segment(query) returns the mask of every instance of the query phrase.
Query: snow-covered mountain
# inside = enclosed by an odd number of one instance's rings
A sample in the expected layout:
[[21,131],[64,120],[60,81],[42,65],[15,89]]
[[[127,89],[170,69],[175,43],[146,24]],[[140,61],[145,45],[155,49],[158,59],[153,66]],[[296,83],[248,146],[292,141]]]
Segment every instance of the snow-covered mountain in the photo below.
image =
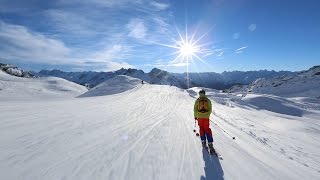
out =
[[40,76],[53,76],[63,78],[76,83],[87,86],[91,88],[92,88],[105,81],[119,75],[126,75],[146,81],[149,81],[150,77],[141,70],[131,69],[125,69],[121,69],[113,72],[96,72],[92,71],[84,72],[64,72],[60,70],[42,70],[37,74]]
[[19,77],[31,78],[35,77],[31,72],[25,71],[15,66],[7,64],[0,63],[0,71],[6,72],[8,74]]
[[51,98],[58,98],[75,97],[87,91],[87,88],[78,84],[71,82],[61,78],[53,77],[32,78],[28,78],[18,77],[16,75],[12,75],[8,74],[3,71],[0,71],[0,97],[1,101],[8,100],[16,100],[18,101],[24,99],[33,100],[37,100],[35,99],[41,100]]
[[[262,70],[258,71],[243,71],[245,72],[239,71],[226,72],[218,73],[211,72],[195,73],[189,73],[189,76],[191,87],[197,86],[204,87],[221,90],[229,88],[235,85],[243,85],[252,83],[254,81],[259,78],[265,78],[267,79],[283,75],[286,75],[293,74],[293,72],[285,71],[278,71],[280,72],[273,71]],[[184,82],[187,75],[186,73],[180,74],[175,72],[174,76],[176,76],[180,80]]]
[[116,94],[128,91],[129,90],[139,87],[139,85],[142,85],[142,83],[140,79],[130,77],[130,76],[123,75],[119,75],[115,77],[105,81],[106,82],[103,82],[91,89],[87,92],[79,96],[80,97],[87,97],[100,96]]
[[54,76],[66,79],[79,84],[86,85],[92,88],[105,81],[119,75],[125,75],[133,77],[148,82],[152,84],[171,85],[183,88],[187,87],[184,82],[182,82],[168,72],[155,68],[148,73],[143,72],[142,70],[132,69],[126,69],[122,68],[122,69],[112,72],[92,72],[94,71],[86,72],[65,72],[58,70],[41,70],[37,75],[44,76]]
[[281,76],[270,79],[260,78],[256,80],[252,83],[248,85],[240,86],[234,86],[227,91],[233,93],[238,92],[248,92],[257,93],[270,94],[287,97],[316,97],[320,98],[320,66],[314,66],[308,70],[295,73],[295,74]]
[[148,74],[150,78],[150,82],[151,84],[168,85],[175,86],[181,88],[187,88],[186,80],[184,79],[179,79],[171,73],[155,68],[148,73]]
[[[146,73],[141,70],[133,69],[122,69],[112,72],[65,72],[58,70],[43,70],[38,73],[39,76],[53,76],[60,77],[79,84],[86,85],[93,87],[101,83],[118,75],[125,75],[140,79],[153,84],[168,85],[172,85],[177,87],[186,89],[188,87],[187,80],[187,73],[172,73],[162,70],[156,68],[152,69],[149,73]],[[248,84],[259,78],[270,78],[287,74],[292,74],[292,72],[284,71],[277,72],[273,71],[265,71],[256,71],[240,72],[240,71],[217,73],[210,72],[206,73],[189,73],[189,87],[193,87],[198,86],[216,89],[225,89],[230,87],[236,84]]]

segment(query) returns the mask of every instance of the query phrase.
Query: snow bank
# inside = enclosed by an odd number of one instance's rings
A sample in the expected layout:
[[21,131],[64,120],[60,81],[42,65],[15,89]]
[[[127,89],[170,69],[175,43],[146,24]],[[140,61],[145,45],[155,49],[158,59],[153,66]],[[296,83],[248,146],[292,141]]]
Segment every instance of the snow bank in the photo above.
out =
[[252,94],[248,95],[244,98],[242,100],[248,103],[249,106],[253,107],[258,110],[266,110],[277,113],[282,114],[294,116],[302,117],[304,112],[301,108],[294,106],[294,102],[289,101],[275,96],[257,95]]
[[123,75],[119,75],[100,84],[93,88],[87,92],[79,96],[80,97],[85,97],[102,96],[116,94],[124,92],[135,88],[142,84],[140,79],[134,78],[127,76]]

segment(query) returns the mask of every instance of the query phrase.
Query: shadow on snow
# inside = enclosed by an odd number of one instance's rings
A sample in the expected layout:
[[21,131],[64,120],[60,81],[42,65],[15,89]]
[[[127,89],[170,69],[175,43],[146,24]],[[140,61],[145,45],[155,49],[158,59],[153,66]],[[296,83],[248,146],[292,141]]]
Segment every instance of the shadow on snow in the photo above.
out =
[[224,178],[224,173],[219,160],[216,156],[209,155],[207,151],[204,149],[202,149],[203,156],[204,162],[205,160],[205,165],[204,169],[205,173],[205,176],[201,176],[200,179],[201,180],[223,180]]

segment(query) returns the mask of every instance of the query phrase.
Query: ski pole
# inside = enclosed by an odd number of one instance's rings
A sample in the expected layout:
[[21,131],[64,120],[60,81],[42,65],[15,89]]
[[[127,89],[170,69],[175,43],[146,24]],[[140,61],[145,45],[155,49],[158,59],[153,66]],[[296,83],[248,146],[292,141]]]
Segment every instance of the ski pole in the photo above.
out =
[[210,121],[214,123],[215,125],[229,136],[232,137],[233,140],[235,140],[235,137],[231,135],[226,131],[222,128],[216,123],[210,119]]
[[195,119],[195,123],[193,132],[197,134],[195,135],[198,136],[199,136],[199,133],[196,133],[196,125],[196,121]]

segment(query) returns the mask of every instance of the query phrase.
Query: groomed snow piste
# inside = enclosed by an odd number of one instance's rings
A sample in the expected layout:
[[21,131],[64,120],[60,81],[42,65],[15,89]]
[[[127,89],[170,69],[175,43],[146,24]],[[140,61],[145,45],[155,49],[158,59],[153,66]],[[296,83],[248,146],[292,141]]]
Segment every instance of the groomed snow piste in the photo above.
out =
[[[208,94],[213,104],[213,112],[210,119],[218,125],[211,123],[214,136],[214,146],[222,156],[223,160],[210,156],[202,150],[200,140],[194,135],[193,105],[198,88],[194,88],[187,91],[175,87],[144,84],[137,84],[128,91],[119,90],[110,95],[79,98],[70,97],[62,99],[53,99],[49,98],[44,101],[29,101],[24,98],[24,94],[20,94],[21,100],[10,101],[10,90],[0,90],[0,179],[10,180],[25,179],[39,180],[74,179],[107,179],[112,180],[133,179],[194,180],[198,179],[219,180],[223,179],[230,180],[240,179],[247,180],[267,179],[296,180],[306,179],[311,180],[319,179],[320,173],[320,129],[318,103],[315,98],[312,106],[299,98],[287,99],[274,96],[253,94],[243,97],[238,94],[225,94],[207,89]],[[2,89],[16,84],[8,80]],[[220,129],[221,127],[232,136],[236,137],[235,141]],[[30,87],[37,85],[33,82],[25,86]],[[62,97],[66,91],[60,91]],[[109,93],[100,91],[101,95]],[[100,85],[107,89],[111,87]]]

